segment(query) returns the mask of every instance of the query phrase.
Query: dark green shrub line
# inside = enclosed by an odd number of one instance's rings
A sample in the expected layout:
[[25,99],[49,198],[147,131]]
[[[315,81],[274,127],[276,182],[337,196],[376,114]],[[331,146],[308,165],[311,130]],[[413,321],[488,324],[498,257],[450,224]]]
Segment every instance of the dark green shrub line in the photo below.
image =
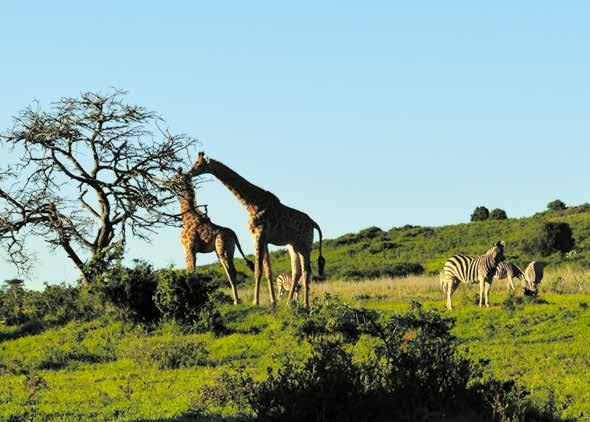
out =
[[[16,327],[0,331],[0,341],[38,333],[49,327],[63,325],[71,321],[89,321],[96,318],[109,317],[128,322],[154,328],[161,322],[172,321],[179,323],[188,332],[201,332],[212,331],[218,334],[228,332],[217,305],[230,301],[228,297],[219,291],[219,284],[213,281],[209,276],[182,270],[165,269],[155,271],[151,265],[142,261],[136,261],[133,267],[127,268],[118,260],[100,275],[96,276],[95,281],[89,289],[68,286],[64,284],[46,286],[43,292],[25,289],[21,280],[7,282],[0,290],[0,321]],[[59,366],[49,362],[48,366]]]

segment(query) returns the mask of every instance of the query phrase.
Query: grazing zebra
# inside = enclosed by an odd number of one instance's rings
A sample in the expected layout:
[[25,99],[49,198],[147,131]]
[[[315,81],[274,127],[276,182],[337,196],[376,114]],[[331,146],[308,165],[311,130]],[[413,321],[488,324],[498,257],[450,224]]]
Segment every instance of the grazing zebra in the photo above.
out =
[[[284,273],[279,273],[276,279],[276,283],[279,297],[281,297],[284,293],[288,294],[291,288],[292,282],[292,278],[290,274]],[[294,294],[295,300],[297,300],[298,294],[302,284],[297,283]]]
[[485,297],[485,306],[489,308],[489,291],[492,280],[496,272],[496,267],[504,258],[504,241],[495,243],[484,255],[475,256],[465,255],[456,255],[452,257],[445,263],[444,270],[444,280],[441,280],[441,284],[447,296],[447,309],[452,310],[451,296],[458,286],[460,282],[479,282],[480,290],[479,306],[481,307],[484,303]]
[[541,262],[535,261],[531,261],[524,271],[524,277],[527,284],[527,288],[532,291],[536,295],[538,292],[538,286],[543,278],[544,266]]
[[515,264],[503,261],[498,264],[494,278],[500,280],[506,278],[508,279],[507,287],[509,291],[514,291],[515,287],[513,281],[514,278],[517,278],[521,280],[524,279],[524,272]]

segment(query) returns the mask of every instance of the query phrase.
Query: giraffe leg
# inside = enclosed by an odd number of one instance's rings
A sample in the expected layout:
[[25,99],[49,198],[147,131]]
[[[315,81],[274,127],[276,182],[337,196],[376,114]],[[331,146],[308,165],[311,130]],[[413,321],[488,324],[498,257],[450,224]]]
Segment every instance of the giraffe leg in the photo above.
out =
[[259,235],[255,237],[255,253],[256,257],[255,262],[255,286],[253,304],[258,307],[259,304],[259,294],[260,282],[263,264],[264,256],[265,246]]
[[220,262],[226,273],[229,282],[231,287],[234,306],[239,302],[237,287],[236,288],[237,280],[237,271],[234,265],[233,260],[233,255],[234,249],[232,245],[220,237],[216,241],[215,248],[216,246],[216,253]]
[[237,288],[237,271],[234,265],[233,260],[234,259],[230,259],[229,261],[228,259],[228,267],[227,271],[231,286],[234,303],[234,304],[238,304],[239,300]]
[[312,272],[311,265],[310,256],[311,254],[309,249],[307,251],[299,253],[300,260],[302,264],[302,276],[304,293],[304,308],[309,309],[309,283],[311,276],[311,270]]
[[297,287],[300,281],[302,270],[301,262],[298,254],[293,247],[289,244],[288,248],[291,260],[291,275],[292,283],[289,292],[288,300],[291,301],[294,296],[296,301],[298,296],[297,291]]
[[186,247],[184,251],[185,253],[186,270],[189,271],[194,271],[196,267],[196,252],[191,248],[193,247]]
[[276,301],[274,290],[274,287],[272,282],[273,278],[270,256],[268,249],[268,246],[265,246],[264,251],[264,258],[263,263],[265,274],[267,279],[271,305],[274,305]]

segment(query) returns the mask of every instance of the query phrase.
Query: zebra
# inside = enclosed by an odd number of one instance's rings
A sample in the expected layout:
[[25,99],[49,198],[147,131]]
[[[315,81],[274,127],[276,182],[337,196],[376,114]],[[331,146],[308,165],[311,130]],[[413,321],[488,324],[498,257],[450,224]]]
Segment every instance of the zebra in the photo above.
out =
[[507,288],[509,292],[515,290],[515,286],[512,279],[516,278],[522,280],[524,279],[524,272],[515,264],[503,261],[498,264],[494,278],[500,280],[506,278],[508,279]]
[[444,278],[441,282],[442,287],[447,296],[447,302],[446,307],[452,311],[451,297],[458,286],[460,282],[479,282],[480,291],[479,304],[480,308],[484,303],[485,297],[485,306],[489,308],[489,291],[493,277],[496,272],[496,268],[500,262],[504,260],[504,250],[505,242],[496,242],[484,255],[475,256],[465,255],[456,255],[450,258],[444,265]]
[[[292,282],[292,278],[290,274],[284,273],[279,273],[276,278],[276,282],[279,298],[284,294],[288,294],[291,288]],[[294,295],[295,300],[297,300],[298,294],[302,284],[297,283],[295,288]]]
[[526,282],[526,287],[536,295],[538,292],[538,286],[542,280],[544,271],[544,267],[543,263],[536,261],[531,261],[524,271],[524,278]]

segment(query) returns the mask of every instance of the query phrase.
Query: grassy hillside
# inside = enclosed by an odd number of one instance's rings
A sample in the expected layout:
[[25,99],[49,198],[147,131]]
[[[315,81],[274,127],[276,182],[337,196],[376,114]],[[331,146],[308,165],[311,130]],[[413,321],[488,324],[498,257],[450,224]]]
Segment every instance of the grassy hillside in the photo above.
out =
[[[507,259],[524,266],[533,259],[542,260],[551,266],[570,263],[580,267],[590,267],[590,203],[560,211],[546,211],[527,218],[500,220],[494,220],[438,227],[405,226],[386,230],[376,227],[371,227],[354,234],[347,234],[337,238],[324,241],[324,254],[327,260],[326,273],[329,277],[352,279],[372,278],[382,276],[392,276],[411,273],[418,263],[428,273],[438,273],[447,259],[455,253],[481,254],[485,252],[494,241],[502,240],[506,242],[505,252]],[[565,256],[560,253],[544,256],[530,252],[527,242],[537,234],[545,222],[563,222],[570,225],[575,239],[575,251]],[[280,250],[271,254],[275,272],[291,270],[287,250]],[[221,268],[215,264],[205,268],[209,271],[215,271],[221,275]],[[317,243],[312,258],[316,272]],[[240,269],[250,278],[250,273],[240,263]]]
[[[114,420],[179,420],[202,408],[198,393],[203,386],[211,383],[225,370],[244,366],[256,378],[265,377],[266,367],[277,367],[277,356],[288,356],[295,361],[305,358],[310,352],[308,345],[298,341],[287,323],[291,309],[283,303],[275,310],[244,305],[223,307],[223,314],[234,332],[219,336],[211,334],[184,334],[180,326],[164,324],[151,331],[107,319],[88,322],[76,322],[35,335],[21,337],[11,328],[0,329],[0,420]],[[461,339],[463,351],[475,361],[481,359],[490,360],[485,373],[507,380],[516,379],[530,391],[532,399],[542,407],[551,402],[558,404],[556,412],[563,417],[587,420],[590,416],[590,388],[587,340],[590,335],[590,271],[550,270],[543,281],[542,298],[529,302],[523,296],[509,297],[503,288],[494,286],[491,309],[480,309],[473,304],[477,289],[464,286],[458,290],[456,297],[457,310],[451,314],[458,320],[453,333]],[[381,279],[370,282],[328,281],[313,289],[314,297],[328,292],[338,295],[348,303],[380,311],[386,315],[407,309],[410,300],[418,299],[428,308],[444,308],[435,277],[420,276],[401,279]],[[361,339],[352,349],[357,357],[369,356],[374,345]],[[236,415],[240,410],[229,407],[206,410],[227,416]]]

